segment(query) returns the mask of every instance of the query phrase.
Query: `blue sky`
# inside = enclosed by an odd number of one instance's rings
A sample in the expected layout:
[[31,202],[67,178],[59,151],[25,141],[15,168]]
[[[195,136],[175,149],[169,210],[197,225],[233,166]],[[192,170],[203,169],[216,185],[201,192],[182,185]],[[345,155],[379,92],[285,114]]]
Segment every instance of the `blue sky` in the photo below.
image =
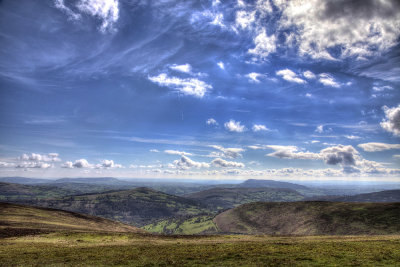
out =
[[0,176],[59,177],[95,177],[99,176],[222,179],[266,178],[270,179],[369,180],[400,180],[400,4],[396,1],[335,1],[331,0],[293,1],[264,0],[254,1],[194,1],[74,0],[22,1],[2,0],[0,4]]

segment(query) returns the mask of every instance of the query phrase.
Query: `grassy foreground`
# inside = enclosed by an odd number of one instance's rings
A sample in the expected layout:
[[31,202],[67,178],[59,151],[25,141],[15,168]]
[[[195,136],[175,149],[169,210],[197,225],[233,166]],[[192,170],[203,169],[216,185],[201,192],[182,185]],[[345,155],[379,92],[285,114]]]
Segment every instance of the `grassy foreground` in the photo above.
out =
[[339,236],[305,237],[232,236],[163,236],[134,233],[68,233],[59,232],[54,233],[20,237],[4,238],[0,240],[0,266],[120,266],[124,265],[135,266],[197,266],[201,265],[220,266],[359,266],[400,266],[400,236]]

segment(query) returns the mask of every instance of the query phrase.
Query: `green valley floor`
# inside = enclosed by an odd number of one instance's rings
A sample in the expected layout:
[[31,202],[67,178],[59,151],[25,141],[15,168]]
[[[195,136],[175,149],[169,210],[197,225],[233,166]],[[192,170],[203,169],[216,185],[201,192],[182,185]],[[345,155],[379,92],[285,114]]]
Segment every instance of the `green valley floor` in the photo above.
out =
[[322,236],[300,237],[276,237],[256,235],[175,236],[155,235],[139,233],[100,233],[57,232],[53,233],[5,238],[0,239],[0,266],[169,266],[199,266],[203,265],[216,266],[400,266],[400,235],[373,236]]

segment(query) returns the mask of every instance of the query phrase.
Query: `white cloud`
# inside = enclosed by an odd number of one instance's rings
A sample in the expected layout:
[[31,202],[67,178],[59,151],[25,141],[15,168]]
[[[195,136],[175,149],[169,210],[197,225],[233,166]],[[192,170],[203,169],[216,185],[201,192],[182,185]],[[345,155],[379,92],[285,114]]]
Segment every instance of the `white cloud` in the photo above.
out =
[[313,96],[312,94],[308,93],[307,94],[306,92],[305,97],[310,98],[314,97]]
[[52,165],[48,163],[42,162],[28,161],[30,162],[24,162],[18,163],[14,166],[17,168],[37,168],[44,169],[51,168],[52,166]]
[[211,125],[218,126],[218,122],[214,119],[213,118],[209,118],[206,122],[207,125]]
[[223,62],[221,61],[217,63],[218,67],[223,70],[225,70],[225,66]]
[[308,70],[303,72],[303,76],[308,79],[315,79],[316,77],[316,75],[312,72]]
[[373,91],[377,92],[381,92],[387,90],[393,90],[393,87],[389,86],[373,86]]
[[386,50],[396,45],[400,32],[400,14],[397,1],[363,1],[361,5],[358,1],[332,1],[310,0],[306,2],[299,0],[292,1],[275,1],[275,4],[282,12],[279,29],[283,31],[297,28],[296,36],[299,53],[317,59],[327,59],[334,60],[335,58],[331,55],[329,50],[333,48],[341,48],[339,58],[354,57],[361,59]]
[[93,165],[89,163],[86,159],[78,159],[80,160],[75,160],[75,162],[68,161],[64,163],[61,167],[64,168],[92,168],[93,166]]
[[251,12],[243,11],[245,10],[241,10],[236,12],[236,18],[235,23],[237,28],[244,29],[251,28],[253,23],[255,22],[255,11]]
[[164,153],[171,155],[177,155],[184,156],[182,155],[188,156],[192,155],[192,153],[188,153],[183,151],[171,150],[164,150]]
[[224,168],[228,167],[239,168],[243,168],[244,166],[244,164],[239,162],[227,161],[223,159],[219,158],[216,158],[211,162],[214,166],[219,167],[224,167]]
[[191,65],[190,64],[176,65],[176,64],[169,67],[169,68],[173,70],[185,73],[191,73],[192,69]]
[[119,5],[118,0],[82,0],[77,4],[77,8],[84,13],[89,14],[102,20],[102,23],[100,29],[103,32],[113,28],[113,25],[118,21],[119,15]]
[[207,163],[203,162],[198,162],[194,161],[187,157],[183,155],[182,155],[180,160],[175,160],[173,163],[176,167],[180,169],[199,168],[208,168],[211,166]]
[[30,153],[32,154],[24,154],[19,157],[19,160],[28,161],[33,161],[54,162],[58,162],[62,160],[57,156],[60,156],[56,153],[43,154]]
[[335,80],[332,76],[326,73],[321,73],[323,74],[319,74],[319,82],[326,86],[330,86],[333,87],[338,88],[342,85],[336,81]]
[[360,136],[350,135],[344,135],[344,137],[348,139],[353,140],[361,139],[361,137]]
[[284,80],[295,83],[301,84],[305,84],[306,82],[306,81],[298,77],[298,75],[291,70],[289,69],[284,69],[276,72],[277,75],[281,76]]
[[7,162],[0,162],[0,168],[4,168],[15,167],[15,163]]
[[383,129],[387,131],[392,133],[397,136],[400,136],[400,104],[396,107],[390,108],[386,106],[382,107],[385,114],[386,119],[382,120],[380,124]]
[[242,132],[246,131],[246,127],[242,125],[240,121],[236,121],[231,119],[229,122],[225,122],[225,124],[224,125],[227,130],[233,132]]
[[157,153],[161,152],[160,151],[156,149],[151,149],[150,152]]
[[240,157],[242,157],[241,151],[242,152],[246,151],[242,148],[225,148],[221,146],[215,145],[213,145],[209,146],[220,151],[220,153],[209,154],[211,155],[209,156],[222,157],[233,159]]
[[321,159],[321,157],[318,153],[306,152],[300,152],[296,146],[289,146],[271,145],[267,145],[266,148],[269,148],[274,150],[275,151],[266,155],[268,156],[280,158],[297,159],[310,159],[314,160],[317,159]]
[[175,77],[168,77],[167,74],[163,73],[157,76],[149,77],[149,80],[160,85],[160,86],[164,86],[172,88],[186,95],[194,96],[200,98],[204,97],[208,90],[212,89],[212,86],[208,84],[203,81],[193,78],[182,79]]
[[324,128],[323,127],[325,126],[322,125],[320,125],[316,127],[315,132],[319,133],[323,133],[324,132]]
[[96,164],[96,168],[100,169],[102,168],[106,169],[113,168],[122,168],[124,167],[120,164],[115,164],[113,160],[102,160],[101,164]]
[[254,48],[248,50],[248,53],[253,55],[261,59],[265,59],[267,58],[269,54],[276,52],[277,39],[276,39],[275,35],[273,35],[267,36],[266,31],[264,28],[254,39],[253,41],[255,46]]
[[260,125],[254,124],[252,128],[252,129],[254,132],[265,131],[269,131],[269,129],[264,125]]
[[358,147],[362,148],[364,151],[371,152],[381,151],[393,149],[400,149],[400,144],[392,144],[373,142],[369,142],[371,143],[367,143],[359,144]]
[[262,74],[253,72],[251,73],[250,73],[244,76],[247,77],[249,80],[249,82],[256,83],[260,83],[260,82],[259,78],[265,75]]
[[87,14],[97,18],[101,20],[100,31],[104,32],[114,29],[114,24],[118,21],[119,17],[119,4],[118,0],[81,0],[75,3],[74,8],[81,12],[82,14],[75,12],[70,8],[66,6],[64,0],[55,0],[55,7],[65,12],[69,18],[73,20],[77,20],[81,19],[83,14]]

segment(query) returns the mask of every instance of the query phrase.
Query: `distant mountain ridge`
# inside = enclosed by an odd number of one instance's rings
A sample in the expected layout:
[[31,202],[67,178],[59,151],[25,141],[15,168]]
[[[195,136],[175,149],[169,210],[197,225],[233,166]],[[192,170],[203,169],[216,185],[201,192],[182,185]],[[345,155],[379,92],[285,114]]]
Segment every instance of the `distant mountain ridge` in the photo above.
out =
[[238,183],[237,187],[256,188],[262,187],[277,188],[282,188],[295,189],[293,190],[299,189],[304,189],[302,190],[309,189],[309,188],[305,186],[293,183],[277,181],[273,180],[263,180],[253,179],[249,179],[239,184]]
[[338,202],[376,202],[374,203],[383,202],[400,202],[400,190],[386,190],[378,192],[368,193],[367,193],[349,196],[336,196],[318,197],[312,198],[309,200],[322,200]]

